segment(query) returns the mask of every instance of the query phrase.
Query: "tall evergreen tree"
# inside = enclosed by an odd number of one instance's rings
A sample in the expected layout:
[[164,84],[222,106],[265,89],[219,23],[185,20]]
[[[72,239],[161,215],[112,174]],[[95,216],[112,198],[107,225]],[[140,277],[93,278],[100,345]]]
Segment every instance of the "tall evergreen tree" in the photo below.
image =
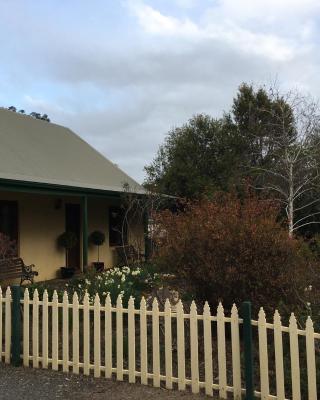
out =
[[201,114],[195,116],[182,126],[171,130],[168,134],[163,145],[161,145],[153,162],[145,168],[147,175],[145,185],[162,193],[189,198],[197,198],[217,190],[227,190],[231,184],[237,181],[240,170],[241,156],[244,150],[242,140],[238,134],[229,116],[219,119],[214,119],[207,115]]

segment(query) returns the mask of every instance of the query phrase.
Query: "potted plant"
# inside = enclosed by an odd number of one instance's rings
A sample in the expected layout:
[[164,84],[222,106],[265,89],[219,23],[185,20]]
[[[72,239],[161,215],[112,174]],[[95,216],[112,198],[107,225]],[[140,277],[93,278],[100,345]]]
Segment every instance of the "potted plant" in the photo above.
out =
[[74,274],[75,270],[73,267],[69,267],[69,250],[73,248],[77,243],[78,240],[76,234],[73,232],[68,231],[63,233],[58,237],[58,244],[59,246],[64,248],[66,252],[66,266],[62,267],[61,268],[61,274],[62,278],[71,278]]
[[94,266],[97,272],[100,272],[104,270],[104,262],[100,262],[100,255],[99,251],[100,247],[105,241],[105,235],[103,232],[96,230],[98,231],[93,231],[90,236],[89,239],[92,244],[98,247],[98,261],[93,263]]

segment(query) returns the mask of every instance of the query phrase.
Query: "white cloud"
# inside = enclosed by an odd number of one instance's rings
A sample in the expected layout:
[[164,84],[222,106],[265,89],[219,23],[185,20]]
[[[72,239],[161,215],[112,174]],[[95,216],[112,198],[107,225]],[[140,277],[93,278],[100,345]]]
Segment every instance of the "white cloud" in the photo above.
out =
[[[278,61],[282,61],[291,60],[297,50],[291,41],[275,34],[277,33],[261,33],[245,28],[231,20],[230,17],[226,11],[232,9],[232,15],[235,11],[236,5],[242,2],[235,2],[231,0],[229,5],[219,7],[213,11],[209,8],[204,16],[205,25],[201,22],[197,24],[189,19],[185,18],[181,20],[175,17],[163,14],[158,10],[140,1],[128,3],[131,9],[135,14],[142,29],[146,32],[151,34],[167,36],[174,36],[178,38],[206,40],[207,39],[215,40],[223,42],[247,53],[259,55]],[[252,0],[245,0],[247,6],[251,5]]]
[[177,18],[170,16],[163,15],[161,12],[139,1],[140,2],[129,2],[128,4],[129,8],[134,14],[138,19],[140,25],[146,32],[154,34],[187,36],[191,37],[198,36],[201,32],[196,25],[191,20],[187,19],[181,20]]
[[196,6],[198,2],[198,0],[175,0],[176,4],[180,7],[185,8],[192,8]]
[[47,101],[46,99],[36,98],[30,95],[24,95],[23,100],[28,110],[27,112],[32,111],[34,111],[42,113],[49,113],[50,111],[54,113],[61,113],[61,114],[66,112],[62,107],[55,103]]
[[228,17],[234,21],[249,21],[254,18],[263,19],[267,23],[271,23],[275,21],[282,20],[283,25],[286,25],[290,21],[292,17],[299,19],[314,15],[315,11],[320,9],[320,5],[318,0],[219,0],[212,5],[211,10],[224,17]]

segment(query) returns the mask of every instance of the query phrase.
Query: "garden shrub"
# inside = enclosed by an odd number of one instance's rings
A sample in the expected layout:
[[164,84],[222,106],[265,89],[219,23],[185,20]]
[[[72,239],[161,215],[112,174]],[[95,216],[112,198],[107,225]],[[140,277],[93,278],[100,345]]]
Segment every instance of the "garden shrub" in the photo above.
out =
[[16,256],[17,254],[17,248],[16,241],[10,239],[10,237],[1,232],[0,233],[0,259],[10,258]]
[[156,261],[163,271],[174,273],[180,285],[196,299],[202,302],[207,300],[215,307],[220,299],[228,310],[235,303],[239,304],[246,299],[252,301],[255,312],[262,306],[267,310],[272,310],[282,303],[289,307],[297,304],[299,296],[304,292],[307,280],[306,272],[308,268],[309,254],[304,243],[297,239],[289,239],[286,228],[278,222],[279,210],[276,204],[269,200],[260,199],[250,194],[242,200],[232,194],[219,194],[212,198],[184,204],[180,211],[174,213],[167,210],[154,215],[154,239],[157,248]]
[[72,294],[76,291],[81,302],[86,291],[88,294],[92,303],[96,294],[98,294],[102,303],[104,302],[109,293],[113,304],[115,304],[118,296],[122,295],[123,306],[126,306],[131,295],[138,304],[142,296],[150,293],[155,286],[157,286],[160,281],[160,277],[153,265],[149,264],[138,264],[130,267],[116,267],[97,274],[94,269],[89,269],[84,276],[84,277],[72,279],[67,286],[68,293]]
[[[157,273],[157,268],[153,265],[148,263],[134,265],[130,267],[125,266],[120,268],[116,267],[105,271],[101,273],[97,273],[94,268],[90,268],[83,276],[79,277],[73,278],[64,286],[69,296],[69,302],[72,301],[73,292],[77,292],[79,300],[81,303],[86,292],[88,292],[91,304],[94,302],[95,295],[98,294],[102,305],[104,302],[109,293],[114,306],[120,294],[122,297],[123,306],[126,306],[131,295],[135,300],[136,304],[139,304],[141,297],[149,295],[152,291],[152,289],[159,286],[161,282],[161,275]],[[41,300],[45,289],[46,289],[51,300],[55,287],[49,283],[36,283],[27,286],[31,297],[33,297],[34,290],[37,289]],[[60,286],[57,290],[59,301],[62,301],[64,291]]]

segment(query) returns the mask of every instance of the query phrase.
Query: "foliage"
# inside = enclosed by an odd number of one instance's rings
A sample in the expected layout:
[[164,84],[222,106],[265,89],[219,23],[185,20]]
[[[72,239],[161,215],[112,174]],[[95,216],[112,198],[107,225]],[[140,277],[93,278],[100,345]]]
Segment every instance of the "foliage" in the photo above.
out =
[[288,220],[288,230],[289,236],[304,227],[319,223],[317,216],[319,212],[314,210],[319,204],[319,197],[316,190],[319,183],[319,151],[320,139],[319,135],[320,121],[319,107],[313,100],[296,92],[289,92],[282,94],[272,88],[267,92],[261,88],[256,91],[246,85],[242,85],[237,98],[234,102],[233,113],[240,132],[243,137],[248,139],[248,148],[252,156],[250,160],[251,171],[255,176],[255,187],[268,193],[282,204]]
[[89,269],[83,278],[74,278],[68,285],[68,291],[71,295],[75,291],[77,292],[80,299],[82,299],[86,291],[87,291],[92,302],[96,293],[98,294],[102,303],[104,302],[107,295],[109,292],[113,305],[116,302],[118,295],[122,295],[123,304],[127,305],[130,296],[134,297],[139,303],[141,296],[148,294],[152,289],[154,287],[158,285],[160,281],[160,276],[156,271],[155,267],[151,264],[143,264],[130,267],[113,268],[98,274],[93,270]]
[[70,231],[67,231],[63,233],[58,237],[58,245],[68,250],[73,248],[77,243],[77,237],[75,233]]
[[260,199],[250,193],[241,201],[236,195],[219,193],[211,200],[205,198],[199,201],[185,203],[183,211],[173,213],[166,211],[154,215],[156,229],[154,235],[157,246],[158,263],[161,269],[174,273],[182,286],[201,302],[207,300],[214,306],[220,299],[228,309],[234,302],[238,304],[245,300],[251,300],[256,311],[261,306],[267,306],[271,311],[282,302],[288,306],[297,304],[299,294],[302,294],[306,284],[306,271],[309,260],[309,253],[306,247],[301,241],[289,238],[285,229],[278,221],[278,208],[272,201]]
[[294,136],[294,123],[292,110],[284,98],[273,98],[271,92],[262,87],[255,90],[252,85],[242,84],[239,88],[230,111],[218,120],[206,115],[196,115],[185,124],[170,131],[152,163],[145,167],[147,178],[145,183],[148,188],[157,189],[159,192],[191,199],[220,190],[227,190],[232,186],[241,183],[242,178],[251,176],[253,172],[251,168],[264,166],[273,161],[270,155],[275,147],[275,143],[280,131],[278,123],[281,116],[286,115],[284,123],[290,135]]
[[265,166],[272,163],[272,155],[277,147],[277,140],[284,130],[288,133],[288,137],[295,139],[294,118],[293,111],[290,105],[282,95],[275,96],[272,89],[266,90],[265,86],[256,89],[251,85],[244,83],[239,88],[231,109],[231,117],[239,135],[245,143],[244,147],[246,152],[243,156],[246,162],[248,168]]
[[99,255],[99,250],[100,246],[104,243],[106,238],[104,233],[98,230],[94,231],[90,234],[89,241],[93,244],[98,247],[98,263],[100,258]]
[[8,236],[3,233],[0,232],[0,259],[3,259],[12,257],[16,256],[17,252],[17,248],[16,241],[12,240]]
[[103,232],[96,230],[98,231],[94,231],[90,234],[90,238],[89,239],[91,243],[97,246],[101,246],[105,241],[105,234]]
[[241,167],[237,168],[242,163],[243,141],[228,117],[218,120],[214,119],[207,115],[196,115],[181,127],[175,128],[168,133],[164,144],[160,147],[156,157],[152,163],[145,168],[147,175],[146,186],[150,189],[155,189],[159,192],[191,199],[199,197],[204,193],[210,193],[220,189],[226,190],[231,185],[236,182],[241,174]]
[[75,233],[70,231],[67,231],[63,233],[58,237],[58,245],[61,247],[65,248],[66,252],[66,266],[67,268],[69,264],[68,261],[69,250],[73,248],[77,244],[78,240],[78,239]]
[[81,277],[74,277],[63,287],[54,287],[49,282],[35,283],[28,286],[29,294],[33,297],[34,290],[37,289],[41,299],[46,289],[50,300],[51,299],[55,288],[60,301],[62,301],[64,289],[68,294],[70,302],[72,298],[74,292],[78,293],[79,301],[82,301],[85,293],[88,292],[91,304],[98,293],[100,300],[103,305],[109,292],[113,304],[115,304],[119,295],[122,296],[123,305],[126,306],[131,295],[138,304],[143,296],[147,296],[151,293],[152,289],[157,288],[161,283],[161,276],[154,264],[144,263],[130,267],[112,268],[101,273],[97,273],[94,268],[89,268],[85,274]]
[[55,289],[57,292],[59,301],[62,302],[63,298],[63,290],[61,290],[52,286],[45,282],[36,282],[26,286],[27,287],[29,292],[30,298],[33,298],[34,292],[37,289],[39,296],[41,300],[45,291],[46,290],[48,294],[48,298],[51,300]]
[[311,99],[296,92],[279,93],[275,88],[256,87],[243,83],[239,88],[229,112],[219,119],[214,119],[207,115],[196,115],[185,124],[170,131],[152,163],[145,167],[147,177],[145,186],[159,192],[189,199],[199,199],[203,195],[210,195],[220,190],[227,191],[234,187],[239,191],[243,182],[249,179],[257,190],[262,190],[269,196],[278,200],[282,206],[281,211],[288,218],[288,232],[291,237],[296,231],[303,232],[307,227],[319,224],[320,208],[319,194],[320,146],[320,115],[318,105]]
[[[48,122],[50,122],[50,119],[47,114],[43,114],[36,112],[32,112],[28,115],[36,119],[39,119]],[[17,112],[21,114],[25,114],[25,110],[21,109],[18,112],[17,109],[15,106],[11,106],[7,108],[8,110],[13,112]]]

